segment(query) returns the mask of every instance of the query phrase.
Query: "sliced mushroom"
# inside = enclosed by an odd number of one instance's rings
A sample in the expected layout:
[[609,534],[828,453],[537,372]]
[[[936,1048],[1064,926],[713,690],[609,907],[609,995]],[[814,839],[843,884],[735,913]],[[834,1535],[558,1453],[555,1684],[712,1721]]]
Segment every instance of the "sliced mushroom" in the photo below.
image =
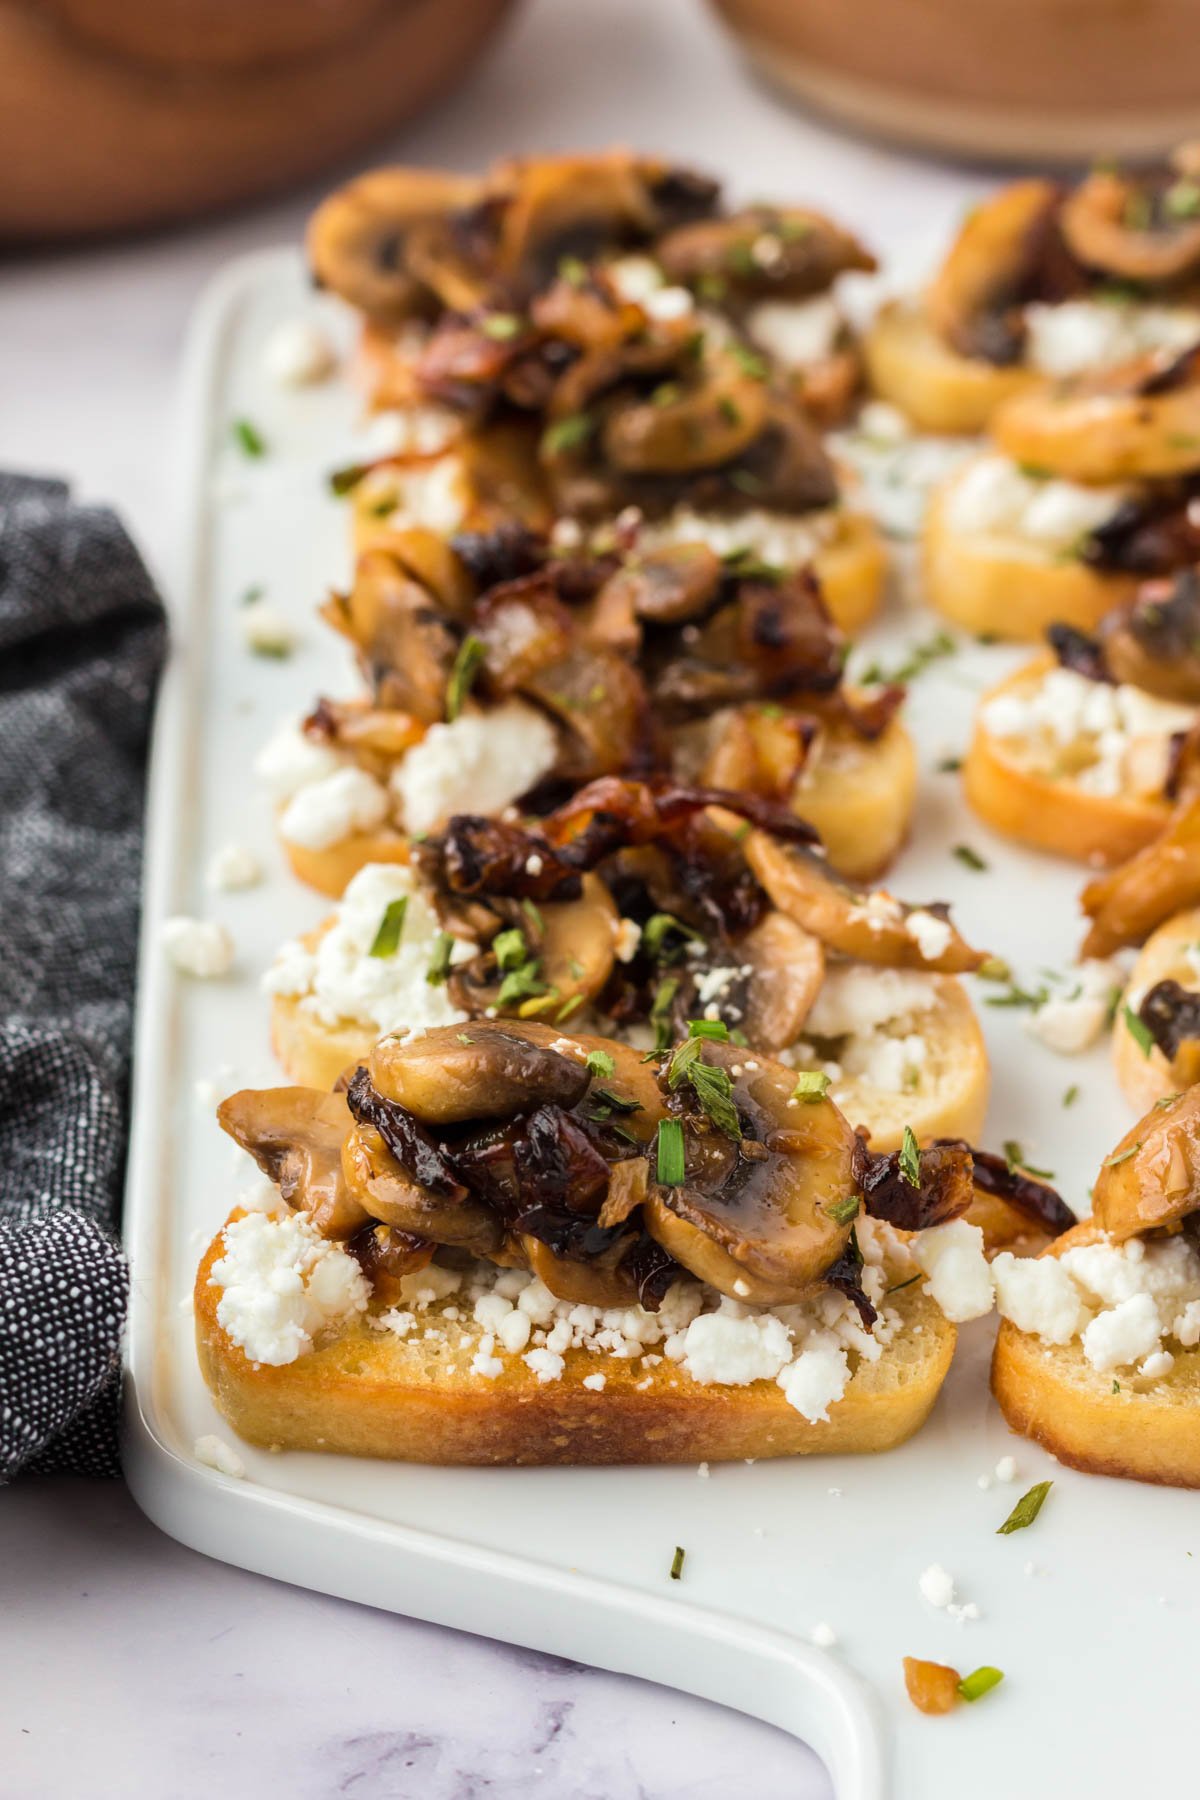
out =
[[718,596],[723,570],[721,560],[708,545],[700,542],[668,543],[631,559],[604,584],[597,602],[616,594],[623,596],[634,616],[658,626],[691,622],[705,613]]
[[1174,914],[1200,902],[1200,796],[1188,795],[1176,807],[1160,836],[1120,866],[1085,884],[1080,901],[1091,922],[1083,947],[1083,956],[1102,958],[1127,945],[1141,942],[1155,927]]
[[754,298],[768,296],[799,299],[825,291],[841,273],[851,270],[869,272],[877,267],[875,259],[857,239],[823,214],[802,208],[772,208],[763,206],[682,227],[664,236],[655,247],[656,257],[670,281],[699,287],[703,298],[719,304],[727,297]]
[[1154,1043],[1169,1063],[1171,1079],[1180,1088],[1192,1086],[1200,1079],[1200,994],[1170,977],[1155,983],[1144,995],[1137,1009],[1137,1016],[1150,1033]]
[[395,1101],[425,1123],[437,1125],[468,1120],[507,1118],[550,1102],[570,1108],[584,1095],[590,1080],[585,1051],[577,1058],[554,1047],[559,1041],[574,1046],[579,1040],[562,1038],[553,1028],[530,1021],[480,1021],[468,1025],[438,1028],[408,1042],[395,1036],[382,1037],[371,1054],[369,1066],[372,1084],[383,1097]]
[[342,1146],[353,1124],[345,1096],[297,1086],[263,1090],[241,1090],[223,1101],[217,1111],[218,1122],[279,1188],[284,1201],[295,1210],[304,1211],[323,1237],[349,1239],[368,1219],[367,1211],[345,1181],[342,1169]]
[[458,647],[458,638],[427,588],[415,581],[388,550],[370,550],[359,558],[350,593],[335,595],[323,610],[325,618],[354,643],[379,706],[407,712],[426,725],[444,717],[447,685]]
[[716,786],[759,794],[781,802],[790,800],[817,732],[817,721],[798,713],[783,711],[780,707],[737,706],[721,717],[715,740],[701,771],[701,779]]
[[926,295],[927,310],[935,330],[960,352],[1001,366],[1019,361],[1024,345],[1023,303],[1036,295],[1031,290],[1036,269],[1059,206],[1059,192],[1052,182],[1036,179],[1013,183],[972,210]]
[[374,1127],[359,1122],[346,1136],[343,1149],[343,1171],[347,1186],[372,1218],[398,1231],[439,1244],[454,1246],[486,1258],[500,1248],[505,1235],[498,1215],[460,1186],[441,1192],[420,1183],[409,1174]]
[[408,239],[414,228],[476,203],[483,187],[477,179],[441,171],[410,168],[385,168],[363,175],[334,193],[318,208],[311,221],[307,239],[308,256],[317,284],[334,292],[376,320],[394,324],[427,310],[431,298],[427,282],[410,266]]
[[501,999],[509,966],[497,963],[493,948],[484,954],[479,967],[472,961],[450,977],[452,998],[475,1017],[491,1009],[524,1018],[543,1017],[552,1020],[561,1013],[575,1011],[580,1002],[594,999],[606,985],[613,967],[618,914],[608,887],[594,874],[584,875],[579,899],[506,909],[515,923],[506,928],[506,942],[516,928],[524,941],[523,955],[516,959],[529,975],[529,982],[509,999]]
[[384,1306],[394,1306],[401,1298],[403,1276],[427,1267],[432,1260],[437,1246],[432,1242],[371,1220],[354,1235],[347,1247],[358,1262],[375,1298]]
[[966,1144],[955,1141],[941,1142],[919,1152],[915,1181],[898,1151],[884,1154],[871,1153],[860,1138],[856,1172],[861,1186],[866,1213],[904,1231],[918,1231],[958,1218],[970,1208],[974,1195],[972,1153]]
[[[958,973],[976,970],[986,959],[984,953],[972,950],[949,920],[939,902],[917,908],[885,894],[857,892],[836,879],[821,856],[800,845],[788,845],[760,830],[751,831],[743,846],[747,861],[777,907],[830,950],[878,966]],[[924,955],[918,938],[908,927],[914,913],[930,915],[945,925],[950,936],[937,955]]]
[[747,372],[746,358],[739,359],[732,347],[721,346],[706,351],[672,382],[660,385],[648,398],[617,407],[606,418],[601,435],[604,456],[616,469],[637,474],[682,475],[727,463],[745,452],[763,430],[768,414],[767,389],[763,373]]
[[363,699],[335,701],[322,697],[304,722],[303,729],[307,736],[350,753],[358,763],[385,781],[399,758],[424,736],[425,728],[410,712],[378,707]]
[[1166,700],[1200,705],[1200,571],[1189,567],[1169,581],[1148,583],[1140,589],[1132,605],[1109,614],[1101,622],[1097,633],[1106,670],[1114,682],[1130,684]]
[[800,1033],[824,978],[825,960],[821,943],[781,911],[771,910],[736,946],[736,954],[750,969],[741,1029],[751,1045],[771,1053],[791,1045]]
[[1165,1105],[1160,1103],[1126,1133],[1103,1163],[1093,1191],[1093,1214],[1099,1224],[1117,1243],[1150,1230],[1178,1228],[1182,1221],[1200,1207],[1200,1087],[1192,1087]]
[[644,1211],[648,1231],[689,1271],[735,1300],[764,1305],[786,1304],[814,1294],[849,1244],[858,1190],[854,1176],[855,1139],[844,1117],[828,1099],[792,1104],[796,1072],[764,1056],[729,1044],[704,1042],[702,1061],[727,1072],[744,1137],[735,1144],[702,1119],[685,1121],[685,1180],[679,1185],[652,1183]]
[[1192,277],[1200,268],[1200,224],[1193,204],[1183,209],[1173,204],[1171,195],[1185,187],[1194,193],[1193,181],[1176,184],[1167,175],[1133,176],[1106,170],[1095,170],[1063,201],[1060,223],[1065,240],[1081,264],[1098,273],[1149,286],[1166,286]]

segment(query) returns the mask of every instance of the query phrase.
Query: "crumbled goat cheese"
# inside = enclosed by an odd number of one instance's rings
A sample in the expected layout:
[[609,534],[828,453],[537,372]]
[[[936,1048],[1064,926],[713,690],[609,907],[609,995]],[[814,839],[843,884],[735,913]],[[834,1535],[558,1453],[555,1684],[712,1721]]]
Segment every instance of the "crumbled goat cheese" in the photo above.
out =
[[1045,1256],[1023,1263],[1003,1252],[993,1264],[999,1310],[1012,1324],[1050,1344],[1065,1344],[1079,1337],[1085,1359],[1099,1373],[1141,1365],[1138,1372],[1157,1378],[1169,1370],[1158,1358],[1166,1351],[1165,1339],[1189,1349],[1200,1343],[1200,1256],[1181,1235],[1157,1240],[1133,1238],[1118,1246],[1105,1237],[1092,1244],[1078,1245],[1056,1257]]
[[701,1314],[688,1326],[685,1339],[683,1362],[689,1373],[699,1382],[726,1385],[747,1385],[760,1380],[773,1380],[792,1356],[791,1339],[783,1322],[768,1312],[740,1316],[723,1311]]
[[207,865],[206,884],[210,889],[218,891],[240,890],[255,886],[262,878],[262,865],[253,851],[235,843],[227,843],[214,852]]
[[246,1473],[245,1465],[234,1449],[222,1438],[215,1434],[206,1434],[195,1439],[194,1454],[201,1463],[227,1476],[234,1478],[244,1478]]
[[988,1313],[994,1304],[994,1287],[991,1269],[984,1254],[982,1230],[964,1220],[957,1220],[920,1232],[911,1246],[920,1269],[930,1277],[923,1290],[933,1298],[950,1321],[958,1324]]
[[427,461],[387,467],[368,490],[364,483],[364,498],[373,497],[378,488],[381,505],[387,497],[394,502],[387,522],[393,526],[410,525],[424,527],[439,536],[448,536],[462,529],[467,517],[470,488],[461,456],[456,450],[449,448]]
[[238,615],[243,640],[249,649],[259,654],[282,657],[289,655],[296,645],[297,637],[291,624],[274,604],[264,597],[260,597],[243,606]]
[[927,1567],[919,1577],[918,1586],[922,1597],[931,1605],[939,1609],[945,1609],[954,1601],[955,1585],[952,1577],[942,1565],[935,1563]]
[[908,914],[906,921],[906,930],[909,937],[914,941],[923,960],[932,963],[938,960],[950,946],[953,936],[953,931],[949,921],[925,909],[917,909]]
[[[1136,792],[1158,792],[1166,772],[1171,736],[1194,725],[1198,709],[1155,698],[1130,685],[1093,682],[1072,670],[1055,667],[1022,687],[995,696],[982,708],[982,724],[994,738],[1026,741],[1017,748],[1023,760],[1058,778],[1066,749],[1072,751],[1063,775],[1085,792],[1109,798],[1127,789]],[[1090,759],[1081,763],[1081,751]]]
[[371,832],[384,824],[390,810],[387,790],[365,770],[350,764],[300,789],[287,804],[280,818],[280,831],[286,841],[314,851],[329,849],[357,832]]
[[818,1647],[825,1648],[831,1648],[836,1645],[838,1641],[836,1633],[826,1621],[818,1621],[812,1628],[810,1635],[811,1642]]
[[987,454],[971,462],[951,477],[944,494],[944,516],[949,529],[964,534],[986,534],[1022,540],[1029,549],[1055,555],[1072,547],[1081,537],[1106,522],[1127,497],[1123,487],[1084,487],[1061,479],[1037,477],[1024,472],[1016,462],[999,454]]
[[224,1331],[252,1362],[278,1366],[290,1363],[312,1348],[317,1337],[367,1309],[370,1288],[353,1256],[321,1236],[302,1213],[273,1217],[255,1212],[234,1220],[223,1232],[222,1254],[212,1267],[210,1282],[222,1291],[216,1316]]
[[746,330],[751,339],[784,365],[793,368],[815,363],[829,357],[836,347],[844,322],[838,303],[829,293],[800,301],[764,301],[752,307],[745,318]]
[[281,386],[298,387],[319,382],[329,375],[337,364],[336,352],[327,332],[314,321],[300,318],[283,321],[273,329],[263,349],[263,366],[269,377]]
[[606,1385],[606,1376],[602,1373],[595,1373],[584,1377],[582,1384],[584,1388],[597,1392],[603,1391]]
[[624,963],[631,962],[636,955],[641,941],[642,928],[636,921],[630,918],[622,917],[617,924],[614,942],[614,949],[617,960]]
[[370,417],[363,431],[363,445],[367,459],[410,455],[427,456],[439,454],[461,431],[461,420],[451,409],[433,405],[412,405],[399,410],[381,410]]
[[[330,924],[311,951],[295,940],[284,945],[262,979],[264,992],[300,998],[301,1009],[329,1027],[348,1020],[370,1026],[377,1035],[397,1033],[418,1035],[427,1030],[460,1022],[467,1016],[450,1001],[446,985],[431,985],[427,977],[441,929],[440,920],[412,865],[368,864],[352,878]],[[370,951],[389,905],[401,899],[405,902],[400,936],[394,953],[375,957]],[[456,939],[451,952],[452,967],[478,954],[476,944]]]
[[1049,1048],[1060,1054],[1078,1054],[1091,1047],[1102,1035],[1112,1015],[1113,1004],[1123,982],[1123,972],[1117,964],[1106,960],[1088,959],[1074,969],[1075,985],[1061,993],[1054,991],[1025,1021],[1026,1030]]
[[1016,1479],[1017,1469],[1015,1458],[1011,1455],[1006,1455],[997,1462],[994,1473],[996,1480],[1002,1483],[1011,1483]]
[[526,1353],[523,1360],[541,1384],[561,1379],[565,1365],[563,1356],[547,1348],[537,1348]]
[[555,728],[541,712],[515,699],[486,712],[466,711],[452,722],[432,724],[424,738],[404,755],[391,775],[391,787],[405,827],[409,832],[433,830],[455,813],[496,814],[518,799],[551,771],[559,753]]
[[665,278],[659,265],[648,256],[629,255],[616,258],[608,263],[605,271],[619,298],[629,304],[642,305],[648,297],[664,287]]
[[1027,332],[1027,361],[1040,372],[1057,379],[1105,370],[1149,350],[1183,351],[1200,338],[1200,312],[1194,309],[1079,299],[1056,303],[1031,303],[1024,309]]
[[924,972],[898,970],[851,963],[829,968],[805,1024],[805,1034],[822,1039],[840,1039],[913,1018],[936,1007],[938,992],[936,977]]
[[339,770],[346,759],[335,750],[310,738],[294,720],[283,721],[255,758],[254,771],[266,788],[270,798],[276,805],[283,805],[302,789],[319,781]]
[[836,507],[816,510],[794,517],[757,508],[729,516],[699,513],[687,506],[680,506],[664,519],[644,526],[639,537],[639,548],[650,549],[673,543],[701,541],[722,557],[742,549],[778,566],[791,567],[811,561],[823,545],[837,536],[842,516]]
[[162,928],[162,942],[170,961],[183,972],[197,978],[211,978],[223,976],[229,972],[234,962],[235,948],[231,935],[223,925],[186,916],[178,916],[166,919]]

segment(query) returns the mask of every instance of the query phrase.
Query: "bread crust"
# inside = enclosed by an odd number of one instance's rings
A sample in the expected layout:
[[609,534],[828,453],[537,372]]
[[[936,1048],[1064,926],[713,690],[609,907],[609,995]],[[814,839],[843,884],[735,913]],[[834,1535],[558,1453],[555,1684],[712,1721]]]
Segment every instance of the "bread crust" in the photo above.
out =
[[1200,908],[1191,908],[1174,916],[1157,929],[1143,946],[1131,970],[1122,1006],[1118,1007],[1112,1034],[1112,1050],[1115,1073],[1123,1093],[1138,1116],[1148,1112],[1155,1102],[1184,1085],[1172,1072],[1171,1063],[1156,1045],[1146,1054],[1126,1023],[1124,1002],[1130,994],[1143,994],[1160,980],[1175,979],[1185,987],[1194,988],[1198,985],[1195,969],[1182,954],[1185,946],[1200,941]]
[[948,435],[972,435],[984,431],[997,408],[1007,400],[1039,384],[1042,378],[1025,366],[1003,367],[959,355],[936,334],[921,303],[912,301],[893,301],[880,309],[862,346],[870,385],[879,397],[895,405],[921,430]]
[[837,626],[851,636],[856,634],[874,618],[882,601],[888,571],[888,553],[882,536],[871,518],[850,508],[840,510],[837,535],[817,549],[812,566],[820,584],[825,605]]
[[[860,1363],[842,1400],[831,1406],[828,1422],[810,1423],[791,1407],[774,1381],[729,1388],[700,1384],[667,1360],[647,1370],[638,1362],[568,1350],[562,1380],[542,1383],[519,1361],[493,1380],[467,1372],[474,1346],[455,1351],[453,1368],[430,1352],[423,1339],[405,1340],[355,1321],[329,1342],[281,1368],[252,1364],[216,1321],[219,1291],[208,1279],[223,1238],[219,1232],[200,1263],[194,1293],[197,1350],[203,1375],[224,1418],[241,1437],[259,1446],[452,1465],[534,1465],[679,1463],[886,1450],[906,1440],[924,1423],[950,1366],[956,1332],[916,1283],[891,1299],[904,1320],[905,1331],[875,1364]],[[603,1372],[607,1386],[599,1394],[582,1386],[585,1375]],[[479,1327],[458,1321],[455,1333],[478,1337]]]
[[1167,800],[1130,795],[1105,796],[1086,792],[1071,780],[1055,779],[1022,767],[982,722],[983,709],[993,698],[1024,686],[1032,677],[1053,667],[1053,659],[1045,655],[1026,664],[982,696],[974,733],[963,768],[964,793],[969,805],[989,825],[1011,839],[1094,866],[1110,866],[1124,861],[1158,837],[1169,815]]
[[[1135,1379],[1121,1379],[1114,1394],[1112,1375],[1098,1373],[1086,1362],[1078,1339],[1065,1346],[1049,1346],[1002,1319],[993,1354],[990,1386],[1011,1429],[1043,1446],[1062,1463],[1082,1471],[1170,1486],[1200,1488],[1200,1349],[1177,1351],[1172,1371],[1140,1390]],[[1058,1255],[1074,1246],[1096,1240],[1097,1227],[1087,1219],[1053,1243],[1043,1254]]]
[[892,719],[878,739],[866,739],[847,726],[823,728],[791,794],[791,807],[818,830],[833,868],[849,880],[868,881],[879,875],[892,863],[907,838],[916,802],[918,778],[917,757],[911,736],[901,719]]
[[285,838],[281,840],[292,871],[300,881],[331,898],[340,899],[352,879],[367,865],[378,863],[406,864],[410,859],[408,840],[401,832],[385,827],[373,833],[355,832],[331,846],[316,850],[296,844]]
[[1133,576],[1096,572],[1077,560],[1061,560],[1016,537],[987,533],[965,533],[953,528],[946,517],[951,489],[962,473],[959,469],[930,498],[922,539],[925,596],[932,607],[957,625],[978,635],[1018,642],[1041,642],[1048,626],[1061,622],[1089,632],[1116,606],[1133,597],[1137,583]]

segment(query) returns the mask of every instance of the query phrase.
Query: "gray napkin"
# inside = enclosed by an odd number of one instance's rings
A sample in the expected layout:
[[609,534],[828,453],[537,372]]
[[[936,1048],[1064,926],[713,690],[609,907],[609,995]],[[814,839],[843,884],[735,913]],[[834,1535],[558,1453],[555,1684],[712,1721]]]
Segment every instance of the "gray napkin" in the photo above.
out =
[[72,503],[64,484],[0,475],[0,1483],[26,1467],[115,1475],[120,1340],[129,1280],[116,1234],[125,1151],[132,1006],[138,928],[145,756],[154,693],[167,639],[163,609],[143,563],[111,511]]

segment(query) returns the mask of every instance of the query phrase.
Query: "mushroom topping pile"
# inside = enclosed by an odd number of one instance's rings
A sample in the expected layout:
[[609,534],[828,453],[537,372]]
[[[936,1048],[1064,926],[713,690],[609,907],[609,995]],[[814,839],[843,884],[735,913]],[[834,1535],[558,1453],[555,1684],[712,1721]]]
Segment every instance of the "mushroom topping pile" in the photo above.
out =
[[[525,1021],[480,1021],[432,1031],[411,1044],[385,1037],[339,1095],[289,1089],[235,1095],[220,1108],[220,1122],[323,1232],[344,1238],[372,1279],[394,1276],[437,1250],[533,1269],[558,1298],[605,1307],[638,1302],[654,1310],[675,1278],[690,1275],[730,1298],[767,1305],[792,1303],[831,1286],[854,1301],[868,1324],[875,1315],[861,1288],[854,1222],[862,1207],[880,1217],[942,1222],[965,1211],[972,1197],[971,1152],[956,1144],[892,1159],[871,1159],[837,1108],[823,1095],[798,1091],[795,1070],[732,1044],[722,1028],[699,1021],[675,1048],[647,1058],[617,1042]],[[336,1212],[328,1205],[332,1185],[340,1195]],[[896,1183],[907,1191],[903,1207],[894,1198]]]
[[1200,1087],[1193,1086],[1187,1092],[1167,1098],[1126,1133],[1102,1166],[1093,1194],[1093,1213],[1098,1224],[1116,1243],[1148,1231],[1190,1229],[1200,1204]]
[[1190,566],[1169,579],[1146,582],[1131,602],[1105,615],[1093,637],[1067,626],[1053,626],[1046,635],[1060,663],[1089,679],[1133,686],[1164,700],[1200,706],[1200,571]]

